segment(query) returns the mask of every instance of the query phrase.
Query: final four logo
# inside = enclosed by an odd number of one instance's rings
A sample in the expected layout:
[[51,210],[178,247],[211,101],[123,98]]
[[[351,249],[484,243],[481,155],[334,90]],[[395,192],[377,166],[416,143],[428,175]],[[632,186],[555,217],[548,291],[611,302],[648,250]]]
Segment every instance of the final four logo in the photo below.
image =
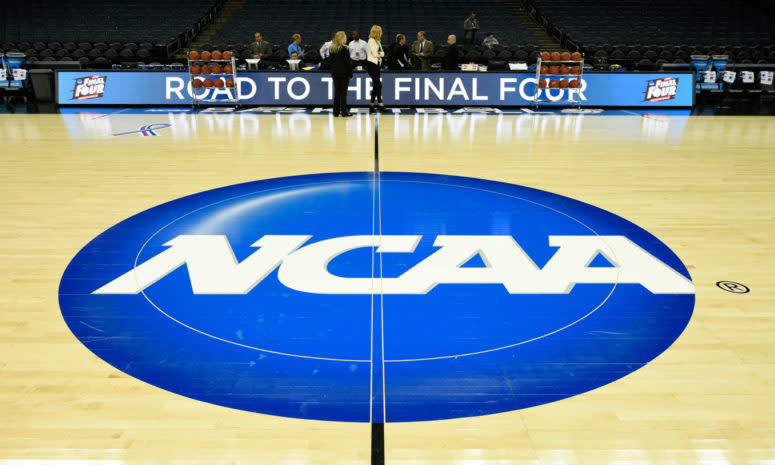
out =
[[529,188],[479,179],[411,173],[383,173],[378,184],[372,173],[336,173],[273,179],[226,187],[178,199],[135,215],[97,236],[78,253],[64,272],[59,293],[63,317],[78,339],[106,362],[135,377],[178,394],[224,406],[268,414],[319,420],[397,422],[464,417],[521,409],[567,398],[605,385],[639,369],[670,346],[688,324],[694,304],[694,286],[685,266],[664,243],[629,221],[580,201]]
[[645,94],[644,102],[656,102],[674,99],[676,97],[678,82],[678,78],[669,77],[659,78],[660,79],[649,80]]
[[93,75],[94,76],[83,77],[75,79],[75,85],[72,100],[84,100],[98,98],[103,96],[105,91],[107,76]]

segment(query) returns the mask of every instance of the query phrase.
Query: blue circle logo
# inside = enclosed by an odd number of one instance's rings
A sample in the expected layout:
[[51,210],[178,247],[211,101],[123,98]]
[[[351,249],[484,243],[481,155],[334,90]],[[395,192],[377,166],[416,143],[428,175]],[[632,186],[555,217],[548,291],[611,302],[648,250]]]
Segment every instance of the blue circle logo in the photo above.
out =
[[74,335],[101,359],[136,378],[181,395],[232,408],[297,418],[361,422],[400,422],[466,417],[515,410],[560,400],[603,386],[640,368],[671,346],[689,322],[694,304],[694,288],[687,269],[664,243],[626,219],[579,201],[535,189],[473,178],[409,173],[336,173],[271,179],[221,188],[175,200],[130,217],[96,237],[77,254],[65,271],[59,290],[61,312]]

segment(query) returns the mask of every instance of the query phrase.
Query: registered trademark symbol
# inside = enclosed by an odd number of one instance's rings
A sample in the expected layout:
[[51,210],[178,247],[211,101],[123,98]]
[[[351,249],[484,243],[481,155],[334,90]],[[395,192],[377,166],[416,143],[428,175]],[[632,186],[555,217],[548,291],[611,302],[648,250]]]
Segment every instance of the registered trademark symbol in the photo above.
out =
[[721,289],[731,293],[742,294],[749,293],[750,289],[745,285],[736,282],[730,281],[720,281],[715,284]]

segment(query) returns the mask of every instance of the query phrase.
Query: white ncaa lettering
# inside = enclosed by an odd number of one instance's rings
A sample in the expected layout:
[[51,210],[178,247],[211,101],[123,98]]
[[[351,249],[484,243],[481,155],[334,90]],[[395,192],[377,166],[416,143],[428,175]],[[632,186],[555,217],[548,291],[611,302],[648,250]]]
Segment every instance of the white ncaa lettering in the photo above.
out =
[[393,253],[397,252],[410,253],[414,251],[422,236],[398,236],[390,235],[380,236],[362,235],[360,236],[347,236],[324,240],[307,246],[288,256],[283,262],[278,271],[278,280],[288,287],[303,292],[323,294],[369,294],[381,291],[382,285],[386,289],[400,288],[400,284],[396,284],[397,278],[372,279],[371,277],[353,278],[346,278],[333,275],[327,269],[329,262],[343,253],[359,248],[368,247],[377,247],[377,253]]
[[[246,294],[278,266],[278,278],[285,286],[303,292],[326,294],[425,294],[439,284],[502,284],[510,294],[568,294],[576,284],[639,284],[654,294],[686,294],[695,292],[692,282],[624,236],[548,236],[549,246],[560,247],[541,270],[511,236],[437,236],[434,243],[439,249],[397,278],[342,277],[331,274],[327,268],[331,260],[349,251],[365,247],[377,247],[378,253],[413,253],[422,235],[348,236],[328,239],[300,247],[312,236],[306,235],[265,235],[251,246],[261,248],[241,262],[237,261],[226,237],[219,235],[181,235],[163,245],[169,248],[96,290],[93,294],[136,294],[186,264],[194,294]],[[602,254],[614,267],[588,267],[598,254]],[[482,267],[462,267],[477,254],[486,265]]]
[[221,235],[181,235],[163,245],[169,248],[93,292],[93,294],[136,294],[183,265],[187,265],[189,276],[194,294],[246,294],[278,266],[286,256],[297,249],[312,236],[298,235],[281,236],[265,235],[250,247],[262,247],[240,263],[238,263],[227,238]]

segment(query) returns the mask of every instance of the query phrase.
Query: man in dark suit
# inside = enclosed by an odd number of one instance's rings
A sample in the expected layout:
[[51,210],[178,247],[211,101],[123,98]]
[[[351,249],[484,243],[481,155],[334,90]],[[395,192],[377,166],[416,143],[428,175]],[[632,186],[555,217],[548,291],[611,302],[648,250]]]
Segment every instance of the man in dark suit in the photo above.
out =
[[434,47],[432,42],[426,39],[424,30],[417,33],[418,40],[413,43],[412,48],[412,54],[420,60],[420,68],[427,71],[431,69],[430,63],[434,52]]
[[258,58],[271,57],[272,53],[272,48],[270,43],[262,40],[262,36],[260,32],[256,32],[254,36],[255,41],[250,44],[249,50],[253,58]]
[[448,48],[447,53],[442,61],[442,70],[458,70],[459,51],[456,42],[456,35],[449,35],[447,42],[449,47]]
[[391,70],[406,70],[410,69],[409,48],[406,44],[406,38],[404,34],[398,34],[396,37],[396,41],[389,47],[387,59],[388,69]]

